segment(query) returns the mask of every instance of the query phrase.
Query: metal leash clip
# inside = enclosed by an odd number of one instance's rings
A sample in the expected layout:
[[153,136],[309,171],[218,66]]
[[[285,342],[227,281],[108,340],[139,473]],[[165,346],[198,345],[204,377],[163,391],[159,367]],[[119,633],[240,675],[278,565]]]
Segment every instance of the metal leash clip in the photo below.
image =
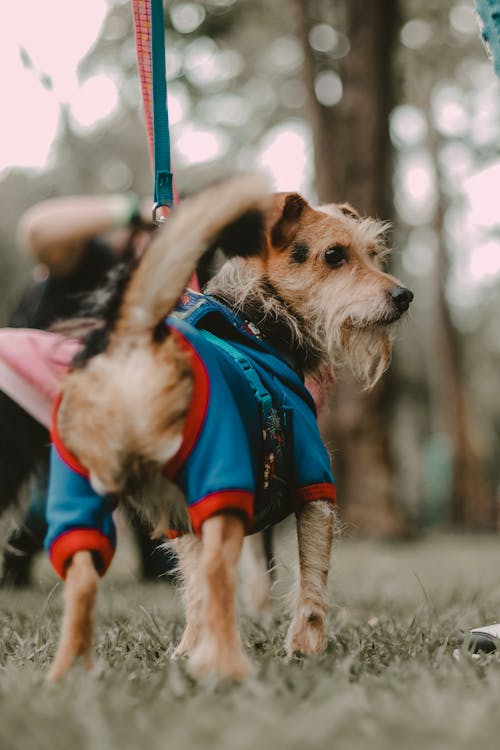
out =
[[[164,223],[165,223],[167,219],[170,212],[169,206],[157,202],[153,204],[152,213],[152,219],[153,223],[159,226]],[[159,211],[162,209],[166,210],[164,214],[159,214]]]

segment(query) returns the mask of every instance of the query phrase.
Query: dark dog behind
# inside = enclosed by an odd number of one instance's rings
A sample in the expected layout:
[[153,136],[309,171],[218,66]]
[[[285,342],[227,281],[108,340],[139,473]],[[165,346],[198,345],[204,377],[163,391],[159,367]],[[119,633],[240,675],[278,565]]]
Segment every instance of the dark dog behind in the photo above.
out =
[[8,510],[17,506],[23,489],[33,474],[37,466],[48,463],[50,435],[46,429],[4,393],[0,391],[0,514],[4,514]]

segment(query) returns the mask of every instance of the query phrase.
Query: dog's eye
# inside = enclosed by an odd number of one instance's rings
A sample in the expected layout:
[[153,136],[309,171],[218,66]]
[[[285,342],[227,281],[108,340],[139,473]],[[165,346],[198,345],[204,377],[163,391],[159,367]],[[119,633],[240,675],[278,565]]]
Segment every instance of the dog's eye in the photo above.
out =
[[339,245],[328,248],[325,254],[325,260],[328,265],[333,268],[338,268],[346,262],[347,258],[347,252],[345,247]]

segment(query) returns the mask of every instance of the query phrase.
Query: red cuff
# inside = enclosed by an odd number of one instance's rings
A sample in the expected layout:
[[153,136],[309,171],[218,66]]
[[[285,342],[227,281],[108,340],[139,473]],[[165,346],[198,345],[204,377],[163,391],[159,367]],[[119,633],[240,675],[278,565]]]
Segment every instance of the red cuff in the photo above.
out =
[[107,570],[114,555],[114,547],[109,538],[100,531],[93,529],[73,529],[62,534],[53,541],[50,547],[49,554],[52,565],[59,576],[65,580],[67,566],[75,553],[81,551],[89,551],[94,553],[98,563],[96,567],[99,575],[103,576]]
[[319,500],[326,500],[332,502],[332,504],[336,504],[336,488],[334,484],[328,483],[320,483],[318,484],[310,485],[295,490],[293,496],[294,512],[298,513],[305,504],[311,502]]
[[234,490],[227,490],[225,491],[217,492],[206,496],[196,503],[188,507],[188,510],[193,532],[199,535],[203,524],[207,519],[221,512],[236,512],[243,516],[247,533],[252,526],[253,520],[254,497],[252,492],[248,491]]
[[186,532],[175,530],[168,530],[166,531],[165,532],[165,537],[170,540],[173,540],[181,537],[185,535]]

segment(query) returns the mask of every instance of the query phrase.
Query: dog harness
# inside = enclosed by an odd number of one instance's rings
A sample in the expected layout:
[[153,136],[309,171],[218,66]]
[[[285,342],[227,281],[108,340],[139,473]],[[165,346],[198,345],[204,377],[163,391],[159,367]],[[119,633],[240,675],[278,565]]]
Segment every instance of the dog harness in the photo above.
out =
[[[189,531],[199,534],[205,520],[220,512],[235,512],[243,517],[247,533],[254,533],[300,510],[305,503],[321,499],[335,502],[335,487],[328,454],[319,434],[314,403],[301,377],[276,349],[260,338],[258,330],[214,298],[187,290],[172,315],[165,320],[170,333],[189,354],[194,378],[193,395],[186,420],[181,448],[164,468],[164,475],[181,487],[186,499],[190,528],[174,528],[166,532],[170,538]],[[51,436],[53,440],[47,514],[49,529],[45,543],[56,571],[63,577],[68,563],[77,550],[93,551],[97,569],[102,575],[112,561],[116,540],[112,513],[116,503],[115,498],[98,496],[90,484],[87,471],[67,449],[59,436],[55,417]]]

